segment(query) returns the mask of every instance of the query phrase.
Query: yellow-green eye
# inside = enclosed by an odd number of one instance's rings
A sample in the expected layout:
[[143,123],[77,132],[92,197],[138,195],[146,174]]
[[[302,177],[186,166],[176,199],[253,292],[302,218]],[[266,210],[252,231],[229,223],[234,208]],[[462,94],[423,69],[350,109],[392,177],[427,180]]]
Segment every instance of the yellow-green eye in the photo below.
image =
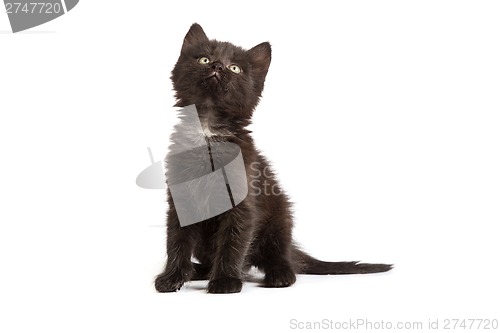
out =
[[210,63],[210,59],[206,57],[202,57],[198,59],[198,63],[202,64],[206,64]]
[[233,64],[233,65],[228,66],[228,67],[232,72],[237,74],[241,73],[241,68],[238,66]]

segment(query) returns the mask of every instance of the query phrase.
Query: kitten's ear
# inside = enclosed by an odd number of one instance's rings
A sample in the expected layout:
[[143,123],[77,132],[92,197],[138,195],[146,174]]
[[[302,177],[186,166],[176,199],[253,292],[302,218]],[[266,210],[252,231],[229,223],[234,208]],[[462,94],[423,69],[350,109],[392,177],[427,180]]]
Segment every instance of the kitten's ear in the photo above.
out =
[[265,42],[258,45],[247,51],[250,61],[255,69],[264,74],[266,73],[270,65],[271,59],[271,46],[269,42]]
[[184,39],[184,40],[181,52],[184,52],[191,47],[198,44],[209,41],[208,40],[208,38],[200,25],[196,23],[194,23],[190,28]]

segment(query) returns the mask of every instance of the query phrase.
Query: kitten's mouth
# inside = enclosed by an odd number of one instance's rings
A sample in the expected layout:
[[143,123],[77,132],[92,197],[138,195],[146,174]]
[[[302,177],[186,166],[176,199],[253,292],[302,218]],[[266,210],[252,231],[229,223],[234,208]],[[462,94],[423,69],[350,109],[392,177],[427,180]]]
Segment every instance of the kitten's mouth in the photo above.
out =
[[224,79],[222,74],[217,72],[214,72],[206,78],[206,82],[214,88],[218,87],[218,89],[222,89],[225,91],[227,91],[227,87]]
[[215,72],[207,78],[207,80],[214,79],[218,82],[221,83],[221,79],[217,72]]

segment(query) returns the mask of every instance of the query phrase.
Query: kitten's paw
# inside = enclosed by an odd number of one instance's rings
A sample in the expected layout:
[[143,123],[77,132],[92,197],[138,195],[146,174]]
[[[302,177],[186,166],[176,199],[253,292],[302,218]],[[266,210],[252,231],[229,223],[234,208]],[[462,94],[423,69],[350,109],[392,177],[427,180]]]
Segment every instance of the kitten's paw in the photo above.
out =
[[242,287],[242,283],[241,279],[228,277],[223,278],[219,278],[214,280],[209,281],[207,292],[210,293],[226,294],[227,293],[237,293],[241,291]]
[[296,276],[294,272],[289,268],[284,269],[279,269],[270,271],[265,274],[264,283],[264,287],[272,287],[277,288],[290,286],[294,284],[296,280]]
[[180,289],[183,285],[185,281],[182,275],[183,274],[169,274],[163,273],[159,275],[158,275],[155,281],[155,287],[157,291],[161,293],[170,292],[174,292]]

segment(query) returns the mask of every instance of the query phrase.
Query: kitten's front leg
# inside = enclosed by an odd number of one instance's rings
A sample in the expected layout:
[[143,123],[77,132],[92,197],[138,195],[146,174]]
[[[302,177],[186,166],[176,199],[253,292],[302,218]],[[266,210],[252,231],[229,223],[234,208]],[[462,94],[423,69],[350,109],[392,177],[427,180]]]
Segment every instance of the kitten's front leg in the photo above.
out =
[[191,256],[193,251],[196,225],[181,227],[175,209],[171,204],[168,214],[167,223],[167,262],[164,271],[156,277],[155,283],[155,287],[158,292],[173,292],[179,290],[185,282],[189,281],[193,272],[193,266],[191,260]]
[[215,222],[220,224],[217,232],[216,239],[217,248],[210,276],[210,280],[208,286],[208,293],[236,293],[241,291],[242,287],[242,280],[244,261],[250,244],[254,226],[254,222],[252,216],[252,212],[248,210],[243,201],[239,206],[220,216],[219,221]]

